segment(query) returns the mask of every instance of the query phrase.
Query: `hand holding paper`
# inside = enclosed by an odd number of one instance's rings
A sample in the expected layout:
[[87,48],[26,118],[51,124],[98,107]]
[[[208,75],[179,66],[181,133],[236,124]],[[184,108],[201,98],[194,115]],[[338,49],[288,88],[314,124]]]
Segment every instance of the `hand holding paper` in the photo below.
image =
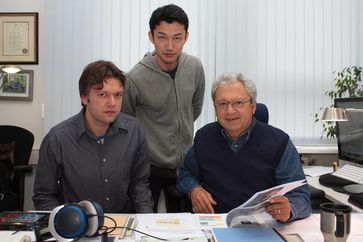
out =
[[266,207],[265,208],[267,213],[268,213],[275,219],[283,222],[287,221],[290,217],[291,211],[290,204],[288,198],[284,196],[275,196],[270,199],[270,205],[269,205]]
[[[253,214],[260,213],[264,211],[266,207],[270,205],[271,198],[282,196],[288,192],[307,183],[304,178],[303,180],[283,184],[261,191],[256,193],[249,199],[241,205],[233,209],[227,214],[226,221],[227,226],[232,227],[235,225],[240,224],[241,221],[238,220],[238,217],[245,217]],[[276,212],[278,214],[278,206]],[[232,219],[234,222],[236,223],[232,223]],[[283,216],[278,216],[281,217]]]

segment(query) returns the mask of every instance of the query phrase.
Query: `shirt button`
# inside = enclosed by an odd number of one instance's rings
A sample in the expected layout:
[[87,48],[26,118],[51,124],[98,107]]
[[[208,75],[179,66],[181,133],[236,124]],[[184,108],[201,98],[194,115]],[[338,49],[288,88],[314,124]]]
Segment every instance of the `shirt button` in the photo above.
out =
[[108,182],[108,179],[103,180],[106,182]]
[[108,197],[106,197],[107,202],[110,198]]
[[106,162],[106,159],[104,158],[101,160],[104,162]]
[[97,140],[97,143],[100,144],[102,142],[99,140]]

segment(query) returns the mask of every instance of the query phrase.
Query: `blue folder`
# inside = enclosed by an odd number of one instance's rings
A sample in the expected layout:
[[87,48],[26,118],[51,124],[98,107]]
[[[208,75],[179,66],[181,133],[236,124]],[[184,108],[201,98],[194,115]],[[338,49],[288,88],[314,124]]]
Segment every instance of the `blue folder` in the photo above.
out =
[[214,235],[216,242],[237,242],[241,241],[241,242],[245,241],[252,242],[260,242],[264,241],[273,242],[281,242],[285,241],[277,231],[272,228],[254,227],[236,227],[232,228],[211,228]]

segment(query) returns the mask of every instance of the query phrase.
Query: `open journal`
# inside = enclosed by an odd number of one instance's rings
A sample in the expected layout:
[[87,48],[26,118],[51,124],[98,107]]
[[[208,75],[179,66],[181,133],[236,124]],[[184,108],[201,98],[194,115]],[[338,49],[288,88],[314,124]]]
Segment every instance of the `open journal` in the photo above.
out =
[[249,199],[241,205],[231,210],[227,215],[226,219],[226,223],[228,227],[235,227],[243,225],[247,225],[251,224],[260,223],[258,220],[258,216],[253,215],[259,214],[265,211],[265,207],[268,206],[269,202],[271,198],[277,196],[281,196],[292,190],[305,184],[306,184],[306,180],[304,179],[302,180],[296,181],[279,185],[256,193]]

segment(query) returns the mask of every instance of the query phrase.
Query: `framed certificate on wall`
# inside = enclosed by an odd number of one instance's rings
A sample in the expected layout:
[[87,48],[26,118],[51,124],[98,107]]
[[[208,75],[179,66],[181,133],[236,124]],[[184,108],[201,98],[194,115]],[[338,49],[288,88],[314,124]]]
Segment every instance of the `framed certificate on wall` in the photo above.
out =
[[0,64],[38,64],[38,13],[33,12],[29,13],[8,13],[0,12]]

